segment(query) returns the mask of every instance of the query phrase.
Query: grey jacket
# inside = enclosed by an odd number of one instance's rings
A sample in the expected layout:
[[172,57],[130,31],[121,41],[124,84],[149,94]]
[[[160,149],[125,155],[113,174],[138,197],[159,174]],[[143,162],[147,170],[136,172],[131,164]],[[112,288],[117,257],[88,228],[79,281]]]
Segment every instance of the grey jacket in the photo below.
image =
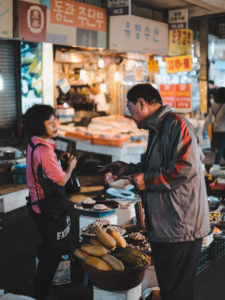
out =
[[163,242],[178,242],[191,241],[206,236],[210,231],[209,210],[208,206],[206,189],[202,165],[202,161],[204,157],[199,146],[193,127],[185,118],[173,112],[169,106],[163,106],[152,116],[145,121],[146,129],[153,129],[155,134],[149,144],[143,161],[138,164],[129,164],[128,174],[134,174],[143,171],[146,185],[146,189],[143,193],[143,201],[145,212],[145,222],[150,241]]
[[213,128],[215,132],[225,132],[225,104],[213,102],[209,111],[209,113],[204,123],[203,130],[203,132],[206,131],[210,123],[212,122],[214,123]]

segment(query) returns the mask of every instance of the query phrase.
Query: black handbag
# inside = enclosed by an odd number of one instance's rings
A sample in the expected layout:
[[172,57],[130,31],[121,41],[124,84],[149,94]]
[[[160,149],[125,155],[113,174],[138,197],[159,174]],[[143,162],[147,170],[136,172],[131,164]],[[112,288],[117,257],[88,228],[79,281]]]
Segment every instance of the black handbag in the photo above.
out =
[[65,186],[65,190],[67,194],[78,194],[80,192],[81,188],[78,178],[77,178],[74,170],[73,170],[70,178],[67,182]]

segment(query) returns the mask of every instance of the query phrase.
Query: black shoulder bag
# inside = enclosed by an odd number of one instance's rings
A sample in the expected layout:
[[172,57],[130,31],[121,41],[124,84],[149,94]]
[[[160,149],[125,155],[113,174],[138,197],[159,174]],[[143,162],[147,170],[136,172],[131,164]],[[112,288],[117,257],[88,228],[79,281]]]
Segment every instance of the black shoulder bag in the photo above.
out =
[[[37,178],[36,178],[33,165],[33,154],[35,149],[39,146],[46,146],[40,143],[35,145],[30,141],[29,143],[32,148],[31,157],[31,163],[34,181],[34,182],[38,200],[33,202],[29,198],[29,202],[30,207],[37,204],[40,208],[41,214],[45,219],[46,225],[47,243],[49,248],[60,253],[65,254],[68,252],[70,242],[69,241],[69,236],[71,223],[70,218],[67,213],[66,197],[64,187],[61,187],[54,183],[48,178],[44,176],[43,171],[41,165],[38,166],[37,171]],[[36,184],[35,184],[38,181],[43,189],[45,196],[44,200],[39,198],[38,190]]]

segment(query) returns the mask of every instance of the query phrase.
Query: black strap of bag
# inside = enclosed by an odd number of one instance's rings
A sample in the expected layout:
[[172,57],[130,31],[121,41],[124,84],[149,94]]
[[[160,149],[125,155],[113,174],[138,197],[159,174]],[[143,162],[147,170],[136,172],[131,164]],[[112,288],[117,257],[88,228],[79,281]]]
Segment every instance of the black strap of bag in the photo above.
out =
[[[49,218],[55,218],[59,216],[63,215],[67,213],[66,198],[65,191],[64,187],[61,187],[54,183],[48,178],[44,179],[43,176],[43,171],[41,165],[40,168],[36,170],[38,171],[40,176],[36,175],[34,170],[33,161],[33,154],[35,150],[38,146],[45,146],[46,148],[46,145],[39,143],[35,145],[33,144],[31,140],[30,139],[29,143],[32,148],[31,157],[31,164],[34,181],[34,184],[38,200],[36,201],[31,202],[31,199],[28,206],[38,205],[40,207],[42,214]],[[45,197],[44,199],[40,199],[37,187],[37,182],[41,185],[44,191]],[[46,191],[46,190],[45,186],[50,187],[49,192]],[[42,183],[41,181],[40,183],[41,179],[42,177]]]

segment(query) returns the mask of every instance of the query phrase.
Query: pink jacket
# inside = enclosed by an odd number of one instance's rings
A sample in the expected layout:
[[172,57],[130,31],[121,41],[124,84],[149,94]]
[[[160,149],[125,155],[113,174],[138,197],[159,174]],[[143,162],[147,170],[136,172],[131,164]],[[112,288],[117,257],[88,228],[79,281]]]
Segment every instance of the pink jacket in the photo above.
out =
[[[65,173],[62,168],[57,159],[56,153],[54,152],[55,146],[54,140],[52,143],[48,142],[43,139],[39,137],[32,137],[31,139],[34,145],[41,143],[48,147],[41,146],[36,148],[33,154],[33,163],[35,174],[38,166],[40,163],[46,176],[50,179],[57,184],[57,183],[61,181],[65,175]],[[29,190],[32,203],[33,202],[38,200],[37,195],[36,188],[38,191],[39,199],[43,199],[45,196],[42,187],[37,182],[35,188],[32,169],[31,162],[31,155],[32,149],[29,144],[27,148],[26,164],[26,168],[27,186]],[[38,213],[40,213],[39,205],[33,205],[33,210]]]

